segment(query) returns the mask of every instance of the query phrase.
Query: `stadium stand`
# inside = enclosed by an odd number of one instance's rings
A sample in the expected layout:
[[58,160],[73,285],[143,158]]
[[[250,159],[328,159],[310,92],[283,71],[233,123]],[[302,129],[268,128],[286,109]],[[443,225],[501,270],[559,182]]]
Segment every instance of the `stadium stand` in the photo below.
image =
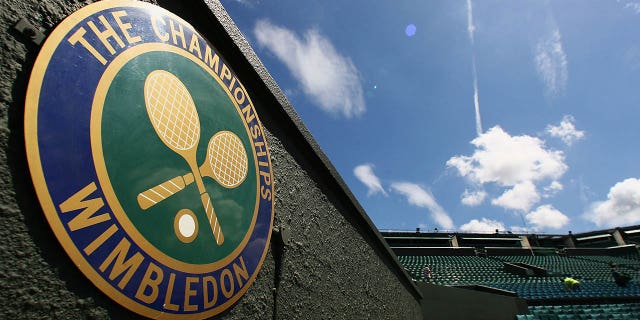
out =
[[[492,289],[503,295],[511,294],[526,301],[528,312],[517,311],[510,319],[640,319],[640,257],[636,240],[640,232],[638,226],[578,234],[558,235],[496,234],[478,234],[402,232],[383,232],[383,236],[391,238],[388,242],[411,277],[418,283],[431,283],[427,290],[436,290],[440,286],[488,291]],[[611,265],[616,265],[617,271],[631,276],[630,284],[620,287],[614,282],[611,271]],[[580,281],[580,289],[568,290],[561,281],[568,275]],[[423,269],[428,265],[432,273],[431,279],[424,278]],[[554,247],[537,247],[541,242]],[[404,242],[403,235],[408,238]],[[428,246],[432,243],[438,246]]]
[[522,315],[517,315],[517,320],[544,319],[637,319],[640,314],[640,303],[628,303],[626,304],[596,304],[586,305],[582,304],[572,305],[538,306],[529,307],[530,313]]

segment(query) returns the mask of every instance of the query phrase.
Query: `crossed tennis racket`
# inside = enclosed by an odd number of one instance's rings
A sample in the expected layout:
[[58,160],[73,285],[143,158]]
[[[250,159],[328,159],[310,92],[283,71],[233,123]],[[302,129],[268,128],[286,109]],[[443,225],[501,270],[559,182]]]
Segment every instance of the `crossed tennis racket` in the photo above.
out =
[[144,86],[144,93],[146,108],[153,127],[162,142],[170,149],[185,159],[192,172],[168,180],[138,194],[137,198],[139,206],[144,210],[149,208],[182,190],[187,186],[195,182],[217,245],[221,245],[225,239],[210,197],[204,185],[202,178],[204,176],[212,178],[225,188],[234,188],[240,185],[246,177],[248,170],[248,161],[245,149],[239,137],[230,131],[219,131],[210,138],[207,149],[207,157],[201,166],[197,167],[196,153],[200,135],[200,122],[195,104],[185,85],[175,76],[169,72],[162,70],[155,70],[147,76]]

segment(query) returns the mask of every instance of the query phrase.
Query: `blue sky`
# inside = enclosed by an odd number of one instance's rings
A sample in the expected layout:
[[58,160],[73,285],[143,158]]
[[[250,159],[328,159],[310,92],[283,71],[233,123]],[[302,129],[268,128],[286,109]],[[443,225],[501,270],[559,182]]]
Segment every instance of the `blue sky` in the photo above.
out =
[[544,233],[578,232],[640,223],[640,1],[621,0],[617,1],[482,1],[460,0],[405,1],[294,1],[222,0],[223,5],[238,26],[377,227],[398,230],[430,229],[491,232],[495,229]]

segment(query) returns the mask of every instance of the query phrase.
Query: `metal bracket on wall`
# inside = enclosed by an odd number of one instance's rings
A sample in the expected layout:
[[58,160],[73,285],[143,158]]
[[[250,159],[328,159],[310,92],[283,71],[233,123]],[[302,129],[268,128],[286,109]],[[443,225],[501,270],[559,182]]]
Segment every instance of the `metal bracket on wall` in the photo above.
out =
[[43,41],[45,39],[45,35],[39,30],[30,23],[25,18],[21,18],[13,27],[16,31],[28,38],[34,43],[39,46]]
[[276,240],[278,244],[283,245],[285,246],[289,244],[290,240],[290,231],[289,229],[283,226],[278,227],[280,228],[274,228],[272,232],[272,240]]

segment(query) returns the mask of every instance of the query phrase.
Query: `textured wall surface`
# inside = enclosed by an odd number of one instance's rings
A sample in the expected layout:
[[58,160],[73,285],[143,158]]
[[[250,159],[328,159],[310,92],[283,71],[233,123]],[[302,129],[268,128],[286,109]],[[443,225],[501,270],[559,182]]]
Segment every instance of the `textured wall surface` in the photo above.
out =
[[382,262],[356,230],[336,209],[305,172],[284,149],[278,140],[273,138],[270,145],[276,178],[276,225],[291,228],[291,243],[283,249],[280,271],[276,276],[280,276],[276,302],[276,314],[278,319],[304,319],[308,318],[325,319],[417,319],[421,317],[418,304]]
[[[307,159],[310,149],[288,140],[287,131],[281,129],[278,118],[260,115],[266,128],[276,181],[275,217],[274,226],[290,230],[292,240],[286,245],[275,244],[271,247],[257,279],[242,299],[222,316],[233,319],[417,319],[422,317],[419,304],[376,250],[372,243],[375,238],[367,234],[368,229],[353,221],[340,197],[330,194],[334,188]],[[30,72],[39,48],[28,37],[13,30],[13,26],[19,18],[24,18],[47,34],[67,15],[92,1],[52,0],[2,0],[0,11],[0,124],[0,319],[136,319],[140,318],[109,299],[90,283],[68,258],[50,229],[32,187],[24,149],[23,118],[24,98]],[[282,94],[274,83],[267,83],[271,90]],[[267,110],[271,107],[286,108],[291,106],[262,106],[258,110]],[[191,19],[182,15],[187,21],[201,19],[203,12]],[[222,24],[233,24],[228,19]]]

